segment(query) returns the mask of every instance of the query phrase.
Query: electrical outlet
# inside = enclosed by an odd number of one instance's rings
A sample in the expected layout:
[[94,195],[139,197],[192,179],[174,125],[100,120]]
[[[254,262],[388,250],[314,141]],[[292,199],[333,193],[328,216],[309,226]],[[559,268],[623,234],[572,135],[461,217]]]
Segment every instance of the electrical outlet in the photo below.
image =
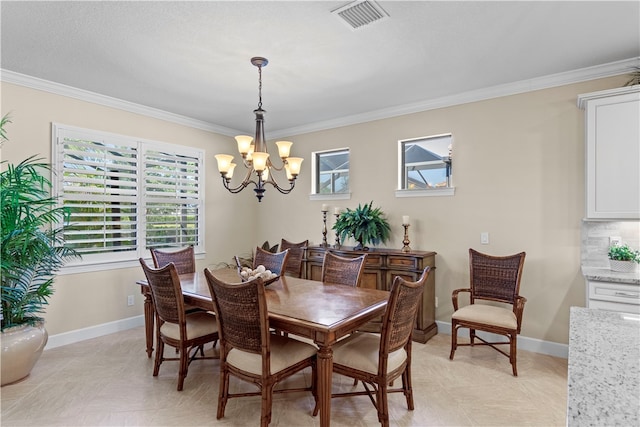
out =
[[133,306],[134,304],[134,295],[128,295],[127,300],[127,305],[129,306]]
[[487,245],[488,243],[489,245],[489,232],[481,232],[480,240],[481,244]]
[[622,240],[620,236],[610,236],[609,239],[609,245],[612,246],[620,246],[622,242]]
[[438,297],[435,297],[435,308],[438,308]]

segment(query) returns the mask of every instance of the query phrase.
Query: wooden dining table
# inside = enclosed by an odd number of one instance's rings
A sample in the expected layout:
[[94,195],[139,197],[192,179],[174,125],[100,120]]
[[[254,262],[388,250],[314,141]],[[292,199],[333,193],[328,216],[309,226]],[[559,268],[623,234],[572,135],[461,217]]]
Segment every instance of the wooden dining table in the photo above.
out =
[[[370,321],[382,315],[386,308],[389,292],[381,290],[329,284],[317,281],[284,276],[266,287],[266,295],[270,327],[284,332],[311,339],[319,348],[317,356],[317,380],[320,421],[320,425],[324,427],[330,425],[333,360],[332,346],[341,338],[360,328]],[[185,303],[207,310],[214,310],[204,271],[179,275]],[[146,280],[137,281],[145,298],[144,309],[147,353],[150,358],[153,351],[154,312],[149,287]],[[240,282],[236,269],[219,269],[211,271],[217,278],[230,283]]]

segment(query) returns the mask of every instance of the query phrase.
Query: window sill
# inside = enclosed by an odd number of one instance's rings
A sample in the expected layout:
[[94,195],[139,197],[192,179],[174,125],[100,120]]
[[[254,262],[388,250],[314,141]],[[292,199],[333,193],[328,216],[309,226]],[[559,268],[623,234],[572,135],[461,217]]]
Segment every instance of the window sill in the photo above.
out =
[[349,193],[345,193],[323,194],[310,194],[309,196],[309,200],[350,200],[351,198],[351,194],[350,192]]
[[455,192],[455,187],[450,187],[446,188],[439,188],[420,190],[396,190],[395,195],[397,198],[412,197],[421,197],[444,196],[453,196]]

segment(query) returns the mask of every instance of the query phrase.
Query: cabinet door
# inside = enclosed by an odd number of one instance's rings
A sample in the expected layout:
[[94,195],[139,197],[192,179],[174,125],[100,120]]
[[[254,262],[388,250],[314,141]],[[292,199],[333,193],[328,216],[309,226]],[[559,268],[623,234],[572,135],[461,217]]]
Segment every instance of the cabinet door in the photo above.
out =
[[640,218],[640,93],[637,92],[588,100],[586,105],[587,157],[587,218],[634,219]]

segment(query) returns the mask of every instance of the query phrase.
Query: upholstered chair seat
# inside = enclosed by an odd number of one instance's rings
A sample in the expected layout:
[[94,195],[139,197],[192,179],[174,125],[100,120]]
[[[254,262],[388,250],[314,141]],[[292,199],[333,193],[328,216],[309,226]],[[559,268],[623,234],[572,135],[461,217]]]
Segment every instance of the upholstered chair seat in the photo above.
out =
[[518,325],[516,316],[511,308],[507,309],[499,307],[481,304],[473,304],[461,308],[455,312],[452,318],[456,320],[472,323],[489,324],[494,325],[498,327],[516,329]]

